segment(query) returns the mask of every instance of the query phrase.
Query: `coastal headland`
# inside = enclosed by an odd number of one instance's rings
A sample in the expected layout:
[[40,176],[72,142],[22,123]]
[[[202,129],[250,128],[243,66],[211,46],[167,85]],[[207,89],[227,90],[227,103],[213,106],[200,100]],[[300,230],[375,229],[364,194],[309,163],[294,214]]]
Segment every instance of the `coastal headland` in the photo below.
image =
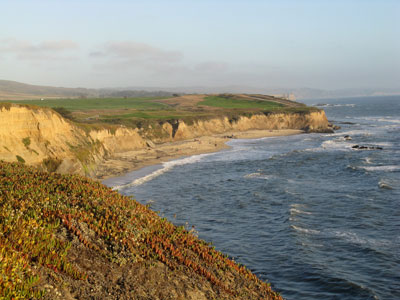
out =
[[322,110],[284,99],[261,95],[188,95],[164,98],[39,100],[19,103],[0,103],[0,200],[2,204],[0,215],[0,297],[7,299],[32,298],[59,299],[283,299],[266,283],[261,281],[251,271],[230,259],[184,227],[177,227],[145,206],[89,178],[98,179],[120,174],[140,167],[183,156],[215,151],[226,147],[226,141],[235,138],[254,138],[310,132],[331,132],[332,128]]
[[224,95],[188,95],[164,98],[102,99],[76,99],[11,102],[0,104],[0,158],[5,161],[19,161],[49,171],[78,174],[100,179],[118,175],[148,165],[188,155],[217,151],[225,147],[225,142],[232,138],[253,138],[309,132],[328,132],[332,130],[323,110],[310,107],[289,100],[261,95]]

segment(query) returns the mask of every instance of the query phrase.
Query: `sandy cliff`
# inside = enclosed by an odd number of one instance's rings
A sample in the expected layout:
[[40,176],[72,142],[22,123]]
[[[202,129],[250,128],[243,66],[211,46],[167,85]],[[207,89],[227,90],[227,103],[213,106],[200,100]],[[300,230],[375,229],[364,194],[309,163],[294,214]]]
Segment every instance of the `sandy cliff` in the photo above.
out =
[[15,105],[3,105],[0,109],[0,159],[6,161],[20,161],[49,170],[56,170],[62,173],[76,173],[89,175],[93,174],[98,163],[116,153],[152,147],[154,143],[170,142],[233,131],[244,131],[256,129],[300,129],[306,131],[328,131],[328,121],[323,111],[316,111],[308,113],[292,113],[260,114],[231,118],[225,117],[206,120],[198,120],[188,124],[179,120],[163,123],[153,127],[140,129],[133,129],[122,127],[113,130],[105,129],[88,131],[63,118],[57,113],[50,109]]
[[[65,159],[70,159],[71,163],[77,161],[74,149],[78,149],[80,145],[88,143],[86,136],[83,131],[78,129],[59,115],[50,109],[36,108],[13,105],[0,107],[0,159],[7,161],[24,161],[28,164],[35,165],[42,165],[46,160],[50,159],[61,162]],[[74,172],[79,173],[83,173],[78,163]]]
[[244,131],[258,129],[269,129],[273,130],[286,129],[298,129],[312,132],[327,131],[329,123],[323,111],[317,111],[305,114],[295,113],[288,114],[281,113],[265,115],[263,114],[258,114],[247,117],[248,116],[243,116],[233,119],[226,117],[219,119],[214,119],[203,121],[200,120],[189,125],[183,122],[179,122],[173,125],[169,124],[164,124],[164,128],[168,133],[170,139],[178,140],[187,139],[208,135],[223,133],[229,131]]
[[136,149],[140,149],[146,147],[146,141],[139,135],[138,130],[130,129],[122,127],[115,130],[116,131],[111,131],[106,129],[100,130],[94,130],[90,131],[88,136],[91,140],[100,142],[104,148],[108,153],[122,152],[131,150]]

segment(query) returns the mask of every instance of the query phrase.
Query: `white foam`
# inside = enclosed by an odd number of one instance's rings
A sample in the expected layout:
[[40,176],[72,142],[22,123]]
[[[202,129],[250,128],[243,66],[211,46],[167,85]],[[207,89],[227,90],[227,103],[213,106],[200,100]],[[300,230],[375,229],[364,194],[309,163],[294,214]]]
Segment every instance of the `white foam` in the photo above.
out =
[[385,147],[389,147],[393,146],[393,144],[389,142],[377,142],[379,143],[375,143],[372,145],[377,146]]
[[391,244],[391,242],[387,240],[381,240],[370,238],[366,238],[358,236],[355,232],[351,232],[334,231],[333,233],[335,237],[343,239],[351,243],[361,245],[366,245],[379,248],[377,247],[387,246]]
[[317,230],[308,229],[300,227],[293,225],[291,225],[291,229],[292,228],[299,232],[309,234],[318,234],[321,232]]
[[357,105],[355,104],[338,104],[334,105],[334,107],[354,107]]
[[255,172],[257,173],[253,173],[245,175],[244,178],[252,178],[257,177],[263,175],[260,173]]
[[311,215],[312,213],[300,210],[295,208],[291,208],[290,210],[290,214],[292,215],[303,214],[307,215]]
[[383,166],[361,166],[358,168],[364,169],[368,171],[385,171],[389,172],[399,170],[400,168],[400,166],[396,165],[385,165]]
[[367,157],[364,159],[367,164],[372,164],[372,159],[369,157]]
[[389,190],[393,189],[393,188],[389,183],[384,180],[380,180],[378,183],[379,188],[384,189],[389,189]]
[[358,199],[358,197],[350,194],[345,194],[346,197],[350,199]]
[[[285,187],[285,192],[288,194],[296,196],[302,195],[300,193],[292,191],[286,188]],[[289,183],[289,180],[288,181]]]
[[356,119],[360,119],[370,121],[385,122],[397,124],[400,124],[400,119],[396,119],[391,117],[360,117]]
[[261,174],[263,173],[255,172],[257,173],[253,173],[245,175],[244,178],[254,178],[263,179],[267,180],[272,178],[274,176],[269,175]]
[[340,150],[346,150],[351,148],[352,144],[350,144],[346,142],[338,140],[327,140],[329,141],[324,141],[321,145],[321,149]]
[[294,203],[289,206],[291,207],[289,211],[290,211],[290,215],[296,215],[301,214],[310,215],[313,213],[302,210],[302,208],[305,208],[306,206],[302,204]]
[[[351,131],[344,133],[340,134],[341,136],[341,137],[329,140],[322,142],[321,146],[319,148],[315,148],[305,149],[307,151],[317,151],[322,149],[329,150],[353,150],[353,146],[355,145],[353,141],[348,141],[342,136],[346,135],[354,134],[357,132],[355,131]],[[394,145],[389,142],[377,142],[379,143],[374,143],[370,145],[372,148],[377,146],[382,147],[390,147]],[[370,133],[366,131],[357,131],[358,134],[362,133],[366,135],[370,135]],[[335,136],[340,135],[339,134],[332,134],[332,136]],[[373,149],[362,149],[365,150],[375,150]]]
[[307,148],[302,151],[306,152],[318,152],[322,150],[322,148],[318,148],[320,147],[316,148]]
[[370,136],[372,133],[370,131],[364,130],[352,130],[344,132],[339,132],[331,134],[328,135],[331,136],[338,136],[343,137],[347,135],[351,136],[350,137],[359,135]]
[[384,122],[388,122],[398,124],[400,124],[400,120],[399,119],[385,118],[381,118],[377,119],[377,121]]
[[139,178],[138,178],[127,184],[122,185],[113,187],[113,189],[118,190],[129,187],[134,186],[138,186],[155,178],[165,173],[175,167],[178,166],[189,164],[197,163],[198,162],[206,156],[211,155],[209,154],[199,154],[201,155],[196,155],[184,158],[163,163],[161,168],[143,177]]
[[391,129],[396,129],[397,130],[400,126],[396,124],[397,125],[390,124],[392,125],[386,125],[382,126],[382,128]]
[[355,104],[332,104],[326,103],[328,104],[313,104],[313,106],[324,107],[354,107],[357,105]]

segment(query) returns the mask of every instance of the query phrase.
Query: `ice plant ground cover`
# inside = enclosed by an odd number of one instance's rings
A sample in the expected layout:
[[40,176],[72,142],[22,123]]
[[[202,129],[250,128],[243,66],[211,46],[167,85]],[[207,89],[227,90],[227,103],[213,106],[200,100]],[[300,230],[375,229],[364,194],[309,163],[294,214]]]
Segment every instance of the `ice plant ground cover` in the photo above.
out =
[[[261,281],[245,267],[239,265],[182,227],[175,226],[164,218],[160,218],[155,212],[131,198],[124,196],[97,182],[80,176],[41,172],[34,168],[18,163],[0,163],[0,299],[42,298],[58,297],[62,300],[66,293],[78,293],[83,300],[92,296],[87,288],[94,286],[100,270],[94,270],[94,264],[82,264],[82,257],[105,262],[103,269],[112,265],[111,273],[121,267],[138,268],[146,271],[157,265],[162,265],[165,270],[164,274],[159,274],[158,282],[180,273],[182,281],[195,278],[199,288],[207,298],[233,299],[237,298],[256,299],[282,299],[279,295],[271,290],[268,284]],[[121,287],[116,291],[112,282],[103,284],[101,293],[107,293],[117,298],[127,292]],[[166,284],[161,285],[165,291],[159,291],[160,295],[175,287]],[[49,296],[54,290],[49,291],[48,286],[55,287],[56,293]]]

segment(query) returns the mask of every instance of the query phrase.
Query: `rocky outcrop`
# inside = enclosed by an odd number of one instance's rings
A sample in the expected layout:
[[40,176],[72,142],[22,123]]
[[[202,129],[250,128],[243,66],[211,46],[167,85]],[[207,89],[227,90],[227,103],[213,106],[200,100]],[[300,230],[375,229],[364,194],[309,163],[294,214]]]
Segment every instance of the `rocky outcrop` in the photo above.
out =
[[324,132],[330,129],[324,110],[300,113],[285,113],[255,114],[247,116],[225,117],[204,120],[200,119],[192,121],[190,123],[179,120],[163,122],[148,128],[134,129],[123,127],[117,127],[110,129],[83,129],[77,125],[65,119],[54,111],[50,109],[19,105],[8,105],[0,106],[0,159],[6,161],[20,161],[52,171],[56,170],[61,173],[76,173],[90,176],[94,171],[98,162],[106,158],[114,153],[146,148],[154,148],[154,143],[182,140],[232,131],[244,131],[256,129],[299,129],[309,132]]
[[350,148],[357,150],[383,150],[383,148],[379,146],[372,146],[354,145]]

